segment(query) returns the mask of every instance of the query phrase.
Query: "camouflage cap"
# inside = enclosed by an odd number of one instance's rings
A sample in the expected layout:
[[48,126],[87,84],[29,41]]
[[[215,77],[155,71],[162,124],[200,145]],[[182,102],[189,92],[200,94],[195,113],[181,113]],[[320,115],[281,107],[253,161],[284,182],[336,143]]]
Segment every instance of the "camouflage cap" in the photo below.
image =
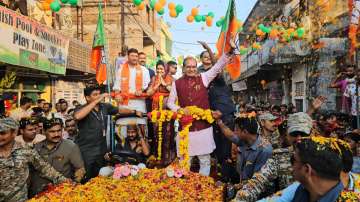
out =
[[259,115],[258,119],[260,120],[258,121],[267,120],[272,121],[277,119],[279,117],[277,117],[272,114],[268,112],[265,113],[260,115]]
[[17,121],[12,118],[8,117],[6,118],[1,118],[0,121],[0,132],[7,131],[11,129],[13,129],[17,130],[19,127],[19,125]]
[[306,113],[302,112],[299,112],[294,114],[289,115],[287,123],[288,125],[288,133],[291,133],[296,131],[301,132],[303,132],[309,135],[313,126],[313,121],[310,116]]

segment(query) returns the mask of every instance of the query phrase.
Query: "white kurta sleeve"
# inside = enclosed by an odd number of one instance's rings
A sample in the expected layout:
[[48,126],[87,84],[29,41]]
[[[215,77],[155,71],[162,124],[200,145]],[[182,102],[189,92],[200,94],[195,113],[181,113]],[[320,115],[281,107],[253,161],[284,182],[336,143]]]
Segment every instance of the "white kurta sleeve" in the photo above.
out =
[[176,112],[180,107],[176,105],[177,94],[176,89],[176,85],[174,81],[172,84],[172,85],[171,89],[167,103],[168,108],[173,111]]
[[147,68],[142,66],[143,76],[143,88],[144,90],[147,89],[151,81],[149,71]]
[[115,71],[115,79],[113,87],[114,92],[115,91],[121,91],[121,77],[122,65],[120,65],[115,69],[118,71]]

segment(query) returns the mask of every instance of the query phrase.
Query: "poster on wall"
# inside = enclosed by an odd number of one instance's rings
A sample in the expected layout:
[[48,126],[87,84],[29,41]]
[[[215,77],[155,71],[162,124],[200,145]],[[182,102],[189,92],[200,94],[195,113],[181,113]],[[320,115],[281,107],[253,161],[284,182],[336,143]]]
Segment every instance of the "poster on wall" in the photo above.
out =
[[42,24],[44,24],[50,27],[52,26],[53,20],[52,12],[50,8],[46,9],[44,7],[45,3],[44,5],[45,0],[27,0],[28,16],[33,19],[34,19]]
[[56,74],[65,74],[68,54],[69,38],[58,33],[54,30],[48,27],[4,7],[0,6],[0,34],[1,38],[0,43],[0,61],[7,63],[31,68]]

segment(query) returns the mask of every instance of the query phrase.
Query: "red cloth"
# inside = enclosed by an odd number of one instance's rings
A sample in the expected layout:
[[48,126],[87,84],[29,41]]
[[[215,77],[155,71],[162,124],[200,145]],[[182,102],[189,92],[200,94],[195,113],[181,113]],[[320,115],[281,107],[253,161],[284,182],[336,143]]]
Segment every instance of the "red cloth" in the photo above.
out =
[[[208,95],[208,91],[204,85],[200,75],[193,77],[184,76],[179,79],[175,81],[176,86],[176,90],[180,107],[185,108],[183,107],[190,106],[196,106],[203,109],[209,109],[210,107]],[[190,131],[197,131],[211,127],[210,126],[210,124],[205,121],[201,120],[197,120],[192,123],[192,128],[191,126]]]

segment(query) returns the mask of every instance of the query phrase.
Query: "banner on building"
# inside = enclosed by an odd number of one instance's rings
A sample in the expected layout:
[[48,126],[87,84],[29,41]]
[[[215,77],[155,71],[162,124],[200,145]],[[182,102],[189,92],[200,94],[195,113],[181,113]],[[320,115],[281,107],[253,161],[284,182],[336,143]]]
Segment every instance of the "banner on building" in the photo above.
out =
[[233,91],[242,91],[247,90],[247,87],[246,80],[242,80],[234,83],[232,83],[232,87]]
[[0,34],[1,38],[0,43],[0,61],[15,65],[23,66],[39,70],[57,74],[65,74],[67,61],[69,41],[67,37],[60,34],[54,30],[31,19],[15,12],[4,7],[0,6]]

